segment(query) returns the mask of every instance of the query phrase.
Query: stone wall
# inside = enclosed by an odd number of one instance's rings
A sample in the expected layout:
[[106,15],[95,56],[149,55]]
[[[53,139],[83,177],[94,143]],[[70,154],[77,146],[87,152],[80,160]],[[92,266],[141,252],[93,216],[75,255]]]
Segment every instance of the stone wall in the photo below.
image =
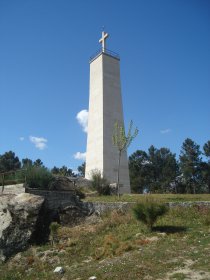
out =
[[[99,215],[109,211],[117,210],[122,211],[126,211],[134,206],[136,204],[133,202],[84,202],[80,201],[78,197],[76,196],[74,191],[49,191],[33,189],[26,189],[25,193],[26,192],[44,197],[45,199],[45,207],[50,210],[62,210],[68,207],[79,207],[81,212],[83,210],[89,215],[95,213],[99,214]],[[166,203],[170,208],[177,207],[190,207],[195,206],[202,207],[210,207],[210,201],[190,201],[186,202],[172,202]]]
[[[88,209],[90,213],[95,213],[100,215],[107,212],[115,210],[125,212],[132,208],[135,204],[135,202],[84,202],[84,206]],[[197,201],[191,202],[193,201],[189,201],[187,202],[170,202],[165,204],[169,206],[169,208],[180,207],[191,207],[195,206],[200,207],[209,207],[210,209],[210,201]]]
[[202,207],[210,207],[210,201],[189,201],[185,202],[172,202],[166,203],[170,208],[177,207],[191,207],[195,206]]
[[45,198],[45,207],[50,210],[64,209],[64,208],[69,206],[72,205],[72,206],[76,205],[80,202],[74,191],[48,191],[44,190],[32,189],[26,188],[25,191],[26,193],[30,193],[32,194],[41,196]]
[[90,214],[94,214],[95,213],[99,215],[103,214],[107,212],[115,210],[125,212],[133,206],[135,205],[135,203],[127,202],[85,202],[83,203],[85,208],[88,209]]

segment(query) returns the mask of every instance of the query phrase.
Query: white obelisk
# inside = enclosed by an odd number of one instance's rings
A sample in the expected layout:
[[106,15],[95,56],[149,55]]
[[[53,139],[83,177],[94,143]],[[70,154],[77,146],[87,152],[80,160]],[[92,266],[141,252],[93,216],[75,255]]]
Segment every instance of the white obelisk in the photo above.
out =
[[[124,125],[121,93],[120,72],[120,59],[118,55],[106,49],[106,40],[109,35],[103,31],[102,33],[102,37],[99,41],[102,45],[102,49],[90,61],[90,86],[89,105],[88,128],[85,177],[90,180],[92,173],[96,170],[101,171],[102,175],[112,184],[117,182],[118,158],[118,150],[113,144],[112,139],[115,123],[118,122],[122,125]],[[120,193],[130,193],[130,184],[128,166],[127,153],[125,152],[121,156],[120,175]]]

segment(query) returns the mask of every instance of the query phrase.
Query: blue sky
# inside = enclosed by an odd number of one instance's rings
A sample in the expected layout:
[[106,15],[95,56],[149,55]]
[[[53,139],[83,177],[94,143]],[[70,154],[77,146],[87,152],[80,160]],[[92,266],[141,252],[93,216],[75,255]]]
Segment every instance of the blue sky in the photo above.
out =
[[[100,48],[99,41],[103,24],[110,35],[107,41],[107,48],[120,54],[121,60],[121,78],[125,125],[132,119],[140,131],[138,136],[129,149],[129,154],[138,149],[147,150],[152,143],[158,148],[167,147],[178,156],[183,142],[188,136],[202,146],[210,137],[210,1],[206,0],[136,0],[126,1],[66,0],[59,1],[52,0],[16,1],[0,0],[0,154],[10,150],[14,151],[21,159],[27,157],[33,160],[40,158],[48,168],[65,165],[74,170],[84,161],[73,158],[76,153],[86,153],[86,135],[76,117],[83,110],[88,110],[89,84],[89,57]],[[86,115],[83,111],[79,116],[84,125]]]

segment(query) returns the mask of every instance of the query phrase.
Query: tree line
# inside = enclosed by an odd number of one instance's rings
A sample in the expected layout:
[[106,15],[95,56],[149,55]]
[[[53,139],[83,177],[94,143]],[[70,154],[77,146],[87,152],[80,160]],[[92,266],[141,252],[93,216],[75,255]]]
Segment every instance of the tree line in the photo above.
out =
[[[183,142],[178,160],[176,154],[172,153],[169,149],[165,147],[158,149],[151,145],[147,152],[139,149],[129,156],[129,168],[131,187],[132,193],[142,193],[146,192],[155,193],[210,193],[210,140],[205,143],[201,150],[200,146],[191,139],[189,137]],[[14,152],[10,151],[0,155],[0,173],[22,169],[27,169],[31,167],[39,167],[47,169],[40,159],[33,161],[25,157],[21,162]],[[69,176],[73,177],[80,176],[84,176],[85,172],[85,163],[84,163],[78,167],[78,174],[75,174],[72,169],[65,166],[59,167],[54,166],[50,171],[53,175]]]
[[129,156],[129,166],[131,186],[132,192],[139,193],[147,192],[156,193],[210,193],[210,141],[205,142],[202,151],[199,145],[195,143],[192,139],[188,138],[183,142],[178,160],[176,159],[176,155],[170,151],[170,149],[164,147],[159,149],[155,148],[152,144],[148,150],[148,153],[142,150],[138,150]]
[[[33,161],[29,158],[25,158],[20,161],[20,159],[15,154],[13,151],[10,151],[6,152],[2,155],[0,155],[0,173],[2,173],[19,170],[22,169],[26,169],[34,167],[37,167],[42,168],[47,170],[47,168],[40,159]],[[69,168],[64,165],[65,166],[60,167],[60,168],[55,166],[50,170],[49,171],[54,175],[68,176],[73,177],[77,176],[78,175],[73,172],[73,170]],[[80,169],[78,170],[79,174],[80,174]]]

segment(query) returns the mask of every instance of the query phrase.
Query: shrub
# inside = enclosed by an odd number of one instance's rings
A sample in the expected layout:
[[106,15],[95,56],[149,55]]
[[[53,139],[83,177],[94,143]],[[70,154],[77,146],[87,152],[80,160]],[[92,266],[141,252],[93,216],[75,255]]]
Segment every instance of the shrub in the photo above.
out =
[[50,235],[52,243],[52,245],[53,245],[58,242],[58,229],[60,228],[60,224],[57,223],[57,222],[53,222],[51,223],[49,229],[50,227]]
[[45,167],[37,166],[33,166],[29,168],[28,167],[26,174],[26,181],[27,187],[32,188],[47,189],[49,188],[49,184],[53,177],[51,173]]
[[202,211],[199,212],[202,214],[204,221],[204,225],[209,226],[210,226],[210,209],[206,207],[203,207]]
[[75,192],[76,194],[79,198],[79,199],[83,199],[87,196],[85,194],[81,189],[77,188],[76,188]]
[[142,222],[151,230],[155,222],[157,221],[158,217],[162,216],[167,213],[169,208],[164,204],[151,200],[147,199],[145,202],[138,203],[134,206],[133,211],[134,215],[136,219]]
[[120,241],[118,238],[111,234],[105,235],[102,247],[99,247],[95,249],[95,258],[98,260],[104,257],[111,257],[120,255],[133,249],[134,249],[134,246],[128,241]]
[[210,226],[210,213],[209,215],[205,217],[204,222],[204,223],[206,226]]
[[95,189],[97,191],[99,195],[110,195],[110,187],[108,181],[104,178],[99,170],[94,170],[92,173],[92,178],[91,182],[93,189]]

